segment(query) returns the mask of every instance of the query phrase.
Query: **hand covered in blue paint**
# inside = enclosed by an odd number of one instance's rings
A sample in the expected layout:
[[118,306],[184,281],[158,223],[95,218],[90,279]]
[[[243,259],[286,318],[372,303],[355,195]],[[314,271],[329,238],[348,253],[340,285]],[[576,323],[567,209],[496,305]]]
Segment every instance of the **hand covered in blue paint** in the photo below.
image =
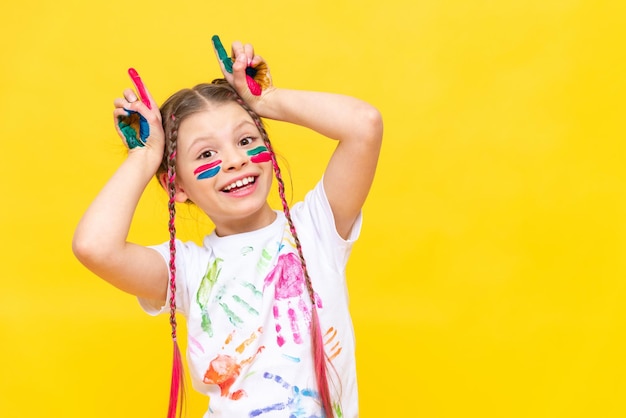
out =
[[114,120],[116,129],[126,146],[132,151],[140,148],[155,154],[155,159],[162,160],[164,141],[164,135],[161,120],[161,115],[158,107],[147,90],[142,86],[146,95],[146,99],[150,103],[144,103],[139,100],[135,92],[131,89],[124,90],[123,94],[123,98],[118,98],[114,100]]
[[262,101],[264,97],[274,89],[268,65],[262,57],[255,54],[254,49],[250,44],[243,44],[237,41],[232,43],[232,57],[228,56],[218,36],[216,34],[212,39],[214,50],[225,78],[235,89],[238,93],[255,111],[258,104]]

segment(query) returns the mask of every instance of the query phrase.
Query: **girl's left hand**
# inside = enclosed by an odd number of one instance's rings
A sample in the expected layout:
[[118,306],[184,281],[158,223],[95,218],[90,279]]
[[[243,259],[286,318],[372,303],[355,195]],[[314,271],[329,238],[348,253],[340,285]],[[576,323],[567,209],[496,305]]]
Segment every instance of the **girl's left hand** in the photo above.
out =
[[249,44],[243,44],[237,41],[232,44],[232,58],[227,55],[218,37],[215,36],[212,38],[214,50],[219,62],[221,70],[225,78],[229,83],[252,109],[259,113],[257,109],[260,107],[264,97],[274,89],[268,65],[262,57],[254,53],[254,48]]

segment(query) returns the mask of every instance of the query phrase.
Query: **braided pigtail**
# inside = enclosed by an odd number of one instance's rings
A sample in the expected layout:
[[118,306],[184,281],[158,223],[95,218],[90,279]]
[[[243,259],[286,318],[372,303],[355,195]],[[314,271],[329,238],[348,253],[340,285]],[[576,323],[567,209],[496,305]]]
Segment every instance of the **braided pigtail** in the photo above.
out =
[[166,184],[169,198],[168,203],[169,220],[168,223],[170,259],[169,263],[170,315],[171,335],[173,343],[173,361],[169,404],[167,418],[175,418],[178,409],[180,418],[182,416],[184,401],[184,371],[181,353],[178,345],[177,338],[176,301],[176,233],[175,220],[176,214],[175,199],[176,187],[175,183],[176,179],[176,158],[177,148],[178,120],[174,114],[170,115],[171,123],[171,127],[169,131],[169,139],[167,142],[167,161]]
[[176,193],[176,168],[178,133],[180,125],[184,119],[206,108],[212,101],[219,102],[233,101],[235,96],[231,89],[205,84],[201,84],[191,89],[183,89],[176,93],[166,100],[160,108],[163,124],[163,130],[167,133],[165,150],[161,164],[156,174],[157,178],[166,190],[169,198],[168,202],[169,222],[168,221],[170,258],[169,265],[170,316],[171,334],[174,345],[172,373],[168,413],[167,418],[175,418],[178,410],[178,417],[182,416],[185,399],[183,362],[177,340],[176,299],[176,231],[175,223],[176,213],[175,199]]
[[324,344],[320,322],[317,308],[318,306],[316,297],[308,271],[299,238],[290,213],[290,209],[285,194],[285,186],[275,153],[271,144],[267,133],[261,119],[241,98],[237,98],[237,102],[247,111],[254,121],[262,136],[265,144],[270,154],[276,179],[278,184],[278,190],[284,213],[289,225],[290,231],[296,245],[297,252],[302,266],[305,282],[310,299],[312,308],[312,314],[310,328],[314,366],[318,391],[323,412],[325,417],[334,417],[329,385],[327,356],[324,350]]

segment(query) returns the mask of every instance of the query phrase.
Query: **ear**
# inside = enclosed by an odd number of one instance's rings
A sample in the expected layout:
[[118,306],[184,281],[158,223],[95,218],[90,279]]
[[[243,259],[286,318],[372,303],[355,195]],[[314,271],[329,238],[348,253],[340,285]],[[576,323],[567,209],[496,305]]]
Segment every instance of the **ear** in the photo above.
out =
[[[189,197],[188,196],[181,185],[175,180],[175,191],[174,198],[176,202],[181,203],[185,203],[189,201]],[[168,191],[167,173],[162,173],[158,178],[159,182],[166,192]]]

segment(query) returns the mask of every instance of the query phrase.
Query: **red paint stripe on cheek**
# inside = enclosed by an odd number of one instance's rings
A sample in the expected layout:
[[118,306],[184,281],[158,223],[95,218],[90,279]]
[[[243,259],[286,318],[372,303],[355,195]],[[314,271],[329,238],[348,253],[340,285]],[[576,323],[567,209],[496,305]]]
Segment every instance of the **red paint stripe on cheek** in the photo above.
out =
[[251,161],[255,163],[261,163],[271,161],[271,154],[268,152],[262,152],[258,154],[251,157]]
[[197,174],[208,170],[215,167],[223,162],[220,160],[218,160],[211,163],[203,165],[199,167],[194,170],[194,174],[197,175]]

